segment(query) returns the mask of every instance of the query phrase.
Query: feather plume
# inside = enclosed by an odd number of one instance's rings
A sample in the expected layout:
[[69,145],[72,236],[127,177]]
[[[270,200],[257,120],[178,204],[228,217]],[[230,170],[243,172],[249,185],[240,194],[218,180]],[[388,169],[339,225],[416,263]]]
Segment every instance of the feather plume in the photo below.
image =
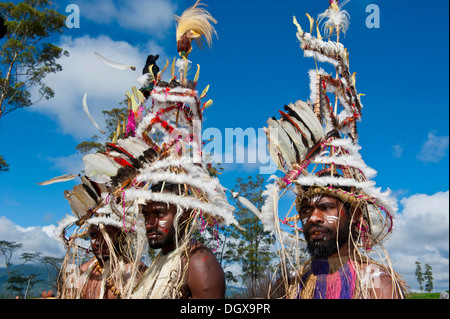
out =
[[94,154],[88,154],[82,158],[85,165],[85,171],[88,178],[97,183],[104,183],[109,182],[111,177],[116,175],[117,171],[121,166],[108,156],[98,153]]
[[315,144],[322,139],[324,135],[323,129],[321,124],[314,113],[311,107],[306,103],[300,100],[293,104],[289,104],[288,108],[295,112],[297,118],[301,120],[305,125],[310,132]]
[[200,69],[200,65],[198,63],[197,65],[197,70],[196,74],[194,78],[194,82],[197,83],[199,76]]
[[312,34],[314,22],[314,20],[307,12],[306,15],[308,18],[310,22],[310,32],[308,33]]
[[302,140],[302,136],[290,122],[287,122],[283,120],[278,120],[278,121],[280,125],[284,130],[292,141],[294,142],[294,146],[297,151],[296,153],[296,157],[297,161],[300,161],[306,156],[308,147],[304,145]]
[[97,123],[91,115],[87,105],[87,93],[85,93],[83,99],[82,106],[83,104],[83,109],[86,114],[94,126],[103,134],[105,134],[105,131],[101,129]]
[[311,135],[308,129],[304,126],[303,122],[302,122],[298,120],[294,117],[292,117],[285,113],[281,111],[279,111],[280,113],[286,121],[290,122],[299,132],[303,137],[306,142],[305,147],[310,148],[315,145],[314,144],[311,138]]
[[278,147],[275,143],[277,137],[274,130],[269,126],[268,128],[264,128],[264,130],[266,134],[268,142],[268,148],[270,157],[280,170],[284,169],[283,168],[283,164],[279,156],[280,152]]
[[269,119],[267,122],[271,127],[271,132],[273,132],[271,142],[277,145],[280,151],[282,156],[289,167],[296,162],[296,158],[292,143],[289,137],[285,131],[277,121],[273,119]]
[[297,21],[295,16],[293,16],[293,23],[296,25],[297,29],[298,32],[300,36],[302,36],[304,32],[301,27]]
[[319,24],[325,19],[324,23],[325,33],[326,36],[330,35],[330,30],[336,29],[338,35],[341,31],[345,34],[350,24],[349,19],[349,15],[347,11],[341,8],[350,0],[347,0],[342,2],[339,6],[334,1],[331,5],[325,12],[319,14],[318,18]]
[[122,70],[130,69],[134,71],[137,69],[133,66],[123,64],[115,62],[112,61],[104,57],[100,54],[97,52],[93,53],[105,64],[111,67]]
[[52,179],[39,183],[36,184],[39,185],[43,186],[48,185],[55,183],[68,181],[72,180],[78,176],[76,175],[70,174],[67,174],[60,176],[52,178]]
[[158,73],[157,78],[160,79],[161,79],[162,75],[165,71],[168,65],[169,65],[169,61],[170,60],[166,59],[166,63],[162,70],[159,72]]
[[201,5],[200,0],[198,0],[194,5],[183,12],[181,16],[174,16],[177,23],[176,36],[178,52],[185,52],[187,56],[192,50],[191,41],[195,39],[199,48],[202,48],[202,37],[210,48],[213,34],[217,34],[212,24],[212,23],[216,24],[217,22],[211,15],[209,12],[204,9],[199,7]]
[[203,91],[200,96],[200,100],[201,99],[206,96],[207,93],[209,89],[210,85],[208,84],[207,86]]

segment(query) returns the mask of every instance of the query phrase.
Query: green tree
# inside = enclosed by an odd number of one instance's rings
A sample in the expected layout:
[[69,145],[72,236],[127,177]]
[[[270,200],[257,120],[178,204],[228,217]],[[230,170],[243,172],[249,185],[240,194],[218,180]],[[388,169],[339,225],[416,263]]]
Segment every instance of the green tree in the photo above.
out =
[[423,285],[424,279],[420,262],[418,261],[416,261],[416,269],[415,274],[419,283],[420,290],[422,293],[423,289]]
[[425,291],[430,292],[432,292],[433,288],[433,279],[432,268],[429,264],[425,264],[425,268],[424,279],[426,281],[425,286]]
[[[0,50],[0,119],[5,115],[17,109],[28,107],[37,101],[31,101],[31,88],[37,88],[37,100],[48,99],[54,97],[54,91],[43,82],[47,74],[61,71],[62,67],[56,61],[63,56],[68,56],[68,52],[49,42],[45,42],[51,35],[62,33],[65,28],[65,16],[50,8],[52,3],[47,0],[26,0],[16,4],[9,2],[0,2],[0,15],[5,20],[6,32]],[[6,171],[8,166],[3,157],[0,157],[0,172]]]
[[[274,249],[274,240],[272,236],[264,231],[261,221],[249,210],[245,207],[237,200],[235,200],[236,214],[236,218],[244,230],[235,229],[233,235],[237,240],[237,246],[235,250],[235,260],[241,265],[243,272],[243,277],[250,282],[250,284],[256,285],[258,279],[268,271],[272,271],[272,261],[276,256]],[[264,184],[264,178],[260,175],[256,175],[254,178],[250,176],[246,179],[238,178],[236,181],[236,187],[232,190],[240,195],[252,202],[260,211],[264,203],[264,199],[262,195]]]

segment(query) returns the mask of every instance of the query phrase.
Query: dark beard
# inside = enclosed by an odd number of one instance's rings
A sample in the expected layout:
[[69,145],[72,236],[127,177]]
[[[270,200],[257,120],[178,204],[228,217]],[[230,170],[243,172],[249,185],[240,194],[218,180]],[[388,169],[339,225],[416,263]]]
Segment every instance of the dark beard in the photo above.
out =
[[[158,249],[169,246],[173,244],[174,244],[175,234],[175,228],[172,226],[167,237],[165,237],[162,241],[158,242],[155,242],[149,241],[149,244],[150,248],[154,249]],[[162,234],[162,232],[158,230],[158,234]]]
[[338,249],[348,241],[349,237],[349,223],[345,223],[341,228],[337,237],[331,238],[325,241],[321,240],[317,241],[311,240],[307,234],[305,234],[305,238],[307,242],[307,249],[312,258],[319,259],[325,259],[334,254],[338,252]]

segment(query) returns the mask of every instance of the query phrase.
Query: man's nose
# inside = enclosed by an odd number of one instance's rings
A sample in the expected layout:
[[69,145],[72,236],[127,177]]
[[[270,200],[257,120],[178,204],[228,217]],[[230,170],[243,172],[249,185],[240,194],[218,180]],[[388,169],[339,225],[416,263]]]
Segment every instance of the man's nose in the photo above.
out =
[[146,228],[155,228],[158,222],[158,218],[153,214],[149,214],[151,215],[147,216],[145,224],[146,224]]
[[324,222],[324,218],[323,213],[321,210],[316,207],[314,207],[314,208],[311,215],[309,219],[310,222],[315,223],[322,223]]

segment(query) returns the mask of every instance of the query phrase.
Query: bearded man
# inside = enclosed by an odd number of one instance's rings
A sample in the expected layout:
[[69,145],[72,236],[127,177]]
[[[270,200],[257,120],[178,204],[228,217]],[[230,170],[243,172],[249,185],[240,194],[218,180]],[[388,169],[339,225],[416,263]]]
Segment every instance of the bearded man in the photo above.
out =
[[[357,239],[357,223],[360,219],[361,210],[352,209],[351,205],[334,196],[316,191],[314,195],[299,200],[297,207],[307,245],[307,249],[312,259],[305,264],[300,272],[300,280],[297,297],[317,299],[334,298],[345,299],[352,298],[361,293],[361,288],[366,288],[367,293],[365,297],[372,299],[398,299],[403,298],[403,292],[400,286],[395,283],[399,282],[397,277],[381,265],[370,259],[361,257],[357,252],[357,248],[354,243]],[[363,277],[357,279],[357,268]],[[359,281],[360,285],[355,284]]]

